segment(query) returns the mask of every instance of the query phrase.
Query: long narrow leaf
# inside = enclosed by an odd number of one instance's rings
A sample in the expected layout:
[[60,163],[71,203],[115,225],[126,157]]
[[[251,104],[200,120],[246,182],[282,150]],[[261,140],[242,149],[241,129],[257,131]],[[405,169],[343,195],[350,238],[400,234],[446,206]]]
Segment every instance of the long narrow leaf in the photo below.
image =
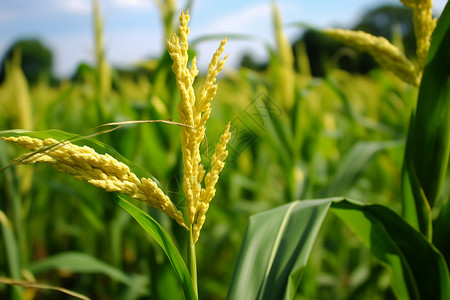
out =
[[149,294],[145,287],[137,285],[137,281],[120,270],[88,254],[77,252],[65,252],[47,258],[30,265],[29,269],[35,274],[50,270],[66,270],[78,273],[100,273],[129,286],[143,294]]
[[412,117],[407,142],[403,172],[403,190],[404,216],[409,222],[431,239],[431,210],[439,199],[444,181],[450,153],[450,58],[448,50],[450,46],[450,6],[448,2],[438,22],[436,29],[432,37],[432,41],[426,63],[420,88],[416,110]]
[[[20,254],[19,247],[13,232],[13,229],[7,217],[1,209],[0,211],[0,226],[3,237],[2,240],[3,240],[7,259],[8,263],[9,272],[12,278],[17,279],[21,278],[20,270],[21,272]],[[13,299],[19,299],[23,297],[23,289],[16,286],[13,293]]]
[[328,198],[330,199],[298,201],[252,216],[249,223],[227,299],[293,299],[307,263],[312,247],[324,218],[330,207],[349,226],[380,261],[390,270],[392,288],[399,299],[450,299],[450,279],[446,263],[441,253],[419,233],[399,216],[386,207],[378,205],[363,205],[341,198]]
[[391,270],[391,282],[393,290],[399,299],[450,299],[450,278],[446,263],[441,253],[418,232],[399,216],[388,208],[380,205],[362,205],[344,200],[338,202],[334,202],[332,206],[333,211],[352,229],[373,254]]
[[365,141],[356,143],[344,157],[339,164],[334,178],[323,193],[324,198],[334,195],[341,195],[351,187],[357,177],[371,161],[374,156],[381,151],[396,147],[403,145],[403,142],[399,141]]
[[174,269],[183,287],[186,299],[197,299],[193,287],[191,278],[188,270],[183,260],[176,247],[168,235],[161,226],[156,221],[143,211],[135,206],[125,199],[125,197],[121,195],[117,195],[115,198],[116,203],[126,210],[155,241],[162,247]]
[[229,291],[227,299],[292,299],[303,274],[314,242],[320,227],[332,200],[313,200],[311,201],[298,201],[261,213],[252,216],[249,223]]

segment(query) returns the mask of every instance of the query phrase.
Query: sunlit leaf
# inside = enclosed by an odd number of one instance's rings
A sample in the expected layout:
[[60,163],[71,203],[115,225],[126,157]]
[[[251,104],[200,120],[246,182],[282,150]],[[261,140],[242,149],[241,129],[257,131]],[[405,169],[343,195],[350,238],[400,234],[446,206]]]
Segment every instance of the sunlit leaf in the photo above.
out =
[[327,199],[298,201],[252,216],[248,226],[227,299],[293,299],[311,253],[311,249],[326,215],[330,207],[373,253],[390,271],[392,288],[399,299],[448,299],[450,295],[450,278],[446,263],[439,251],[399,216],[386,207],[378,205],[363,205],[344,199],[331,198]]
[[149,235],[162,247],[174,269],[177,276],[182,284],[186,298],[189,299],[197,299],[193,287],[191,278],[188,270],[179,252],[168,235],[158,222],[157,222],[142,210],[133,205],[121,195],[117,195],[114,200],[130,214]]
[[450,44],[450,5],[447,4],[437,24],[429,51],[418,96],[417,107],[412,117],[407,142],[403,170],[403,195],[404,215],[408,222],[418,229],[424,234],[431,238],[431,210],[439,199],[444,182],[450,153],[450,57],[448,51]]

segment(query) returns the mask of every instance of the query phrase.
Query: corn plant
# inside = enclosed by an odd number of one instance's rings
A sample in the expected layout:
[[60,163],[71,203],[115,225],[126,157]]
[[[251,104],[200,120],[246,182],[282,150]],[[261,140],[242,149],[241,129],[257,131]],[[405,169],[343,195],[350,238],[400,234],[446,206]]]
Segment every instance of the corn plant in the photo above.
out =
[[440,198],[438,210],[448,205],[448,195],[441,194],[448,162],[449,149],[448,80],[449,60],[446,52],[447,44],[444,39],[450,32],[449,22],[450,12],[448,5],[442,14],[433,37],[429,54],[426,59],[428,39],[435,26],[429,1],[409,1],[404,3],[414,9],[418,42],[418,52],[419,62],[417,68],[387,41],[364,33],[339,30],[326,30],[327,33],[370,52],[384,64],[406,81],[420,86],[418,101],[411,122],[405,152],[404,173],[404,219],[383,205],[368,205],[344,198],[337,198],[299,201],[253,216],[249,223],[229,293],[228,299],[294,299],[296,290],[304,273],[311,249],[327,211],[332,210],[390,270],[392,288],[398,299],[447,299],[450,294],[450,279],[446,259],[432,243],[432,210]]
[[[263,122],[265,137],[248,148],[261,155],[252,167],[261,182],[246,181],[246,189],[256,195],[249,211],[260,211],[279,202],[287,204],[252,215],[246,231],[228,291],[227,299],[298,299],[298,286],[307,280],[307,264],[312,265],[314,243],[318,244],[321,229],[333,214],[352,230],[378,261],[389,270],[391,288],[398,299],[450,299],[447,238],[449,202],[445,179],[449,153],[449,61],[445,51],[450,30],[450,13],[448,5],[437,24],[427,56],[430,38],[435,25],[430,13],[431,1],[401,1],[414,9],[419,46],[417,64],[409,60],[386,40],[365,34],[332,29],[324,32],[379,57],[379,62],[408,83],[419,86],[419,97],[411,120],[405,148],[403,170],[403,218],[387,205],[371,204],[371,199],[361,198],[362,203],[345,197],[293,201],[314,194],[314,188],[307,185],[317,176],[314,162],[305,168],[301,161],[315,158],[314,153],[327,145],[324,141],[316,142],[313,136],[321,126],[333,129],[335,119],[328,113],[322,118],[323,111],[310,106],[304,94],[314,94],[319,82],[321,91],[310,102],[330,95],[342,101],[350,126],[356,126],[358,119],[337,80],[331,76],[320,82],[306,73],[300,77],[292,71],[292,54],[282,31],[280,17],[274,5],[274,26],[276,30],[278,53],[272,52],[269,84],[264,87],[285,113]],[[129,214],[115,213],[112,228],[113,246],[126,241],[122,234],[129,215],[144,229],[160,248],[144,252],[158,255],[162,249],[179,281],[186,299],[198,299],[204,274],[197,274],[197,241],[203,241],[212,247],[214,236],[205,229],[199,239],[208,211],[208,219],[214,222],[214,210],[208,208],[216,192],[221,193],[218,180],[228,154],[227,147],[232,146],[233,122],[224,129],[220,119],[226,120],[231,114],[224,113],[211,127],[220,127],[221,133],[216,145],[210,168],[204,167],[201,146],[207,144],[205,126],[211,114],[211,99],[216,95],[215,105],[229,101],[229,107],[223,106],[224,111],[247,101],[243,95],[255,92],[267,80],[242,71],[239,84],[226,78],[217,93],[216,77],[223,67],[226,57],[220,60],[225,44],[225,39],[214,54],[201,93],[195,94],[194,80],[198,74],[195,62],[188,57],[189,14],[181,14],[179,35],[169,35],[172,25],[173,1],[166,1],[168,7],[163,12],[168,52],[158,63],[156,75],[151,82],[120,82],[122,96],[141,88],[154,105],[148,116],[164,119],[171,117],[173,92],[170,88],[177,86],[179,94],[178,114],[179,122],[155,121],[111,122],[79,135],[57,130],[37,131],[12,130],[0,132],[5,140],[23,146],[31,151],[12,161],[10,165],[48,163],[58,170],[111,193],[113,200]],[[0,278],[0,282],[15,286],[12,294],[15,299],[23,299],[29,288],[53,289],[84,300],[88,297],[60,288],[34,282],[33,275],[45,270],[66,267],[73,271],[98,271],[129,287],[131,298],[148,294],[145,284],[114,267],[86,254],[67,252],[30,264],[23,243],[26,237],[15,239],[22,223],[12,225],[9,219],[21,220],[22,208],[15,208],[16,216],[7,215],[0,209],[0,222],[7,255],[10,278]],[[358,143],[344,156],[333,179],[318,195],[325,197],[341,194],[350,188],[366,161],[381,150],[400,147],[401,141],[372,142]],[[116,150],[153,166],[162,165],[157,175],[170,173],[170,166],[160,141],[171,147],[182,147],[174,168],[182,169],[182,187],[186,201],[170,196],[153,176],[121,155]],[[226,202],[212,204],[225,206],[223,214],[229,213],[229,236],[234,234],[241,221],[231,207],[245,204],[234,199],[237,184],[231,175],[244,176],[247,152],[242,152],[243,159],[229,169],[237,174],[222,174],[220,183],[225,186]],[[101,73],[106,65],[102,43],[100,15],[97,7],[95,20],[97,31],[98,68],[96,78],[96,105],[110,101],[116,91],[112,90],[108,73]],[[265,143],[269,143],[278,165],[282,166],[285,190],[265,194],[267,190],[276,189],[273,178],[258,170],[268,162]],[[101,217],[99,221],[94,216],[106,202],[90,200],[94,208],[84,210],[91,221],[86,228],[104,228]],[[149,123],[160,122],[162,131],[154,130],[153,125],[140,125],[143,129],[137,134],[125,133],[119,127],[134,123]],[[114,148],[91,137],[112,131]],[[126,101],[117,106],[129,116],[138,116]],[[170,279],[159,267],[151,276],[153,281]],[[111,255],[115,266],[120,266],[118,248],[112,246]],[[11,182],[14,175],[12,167],[3,170],[5,181]],[[33,219],[51,224],[57,221],[43,214]],[[133,150],[135,139],[139,139],[148,149]],[[97,107],[97,122],[104,122],[104,110]],[[170,58],[175,80],[167,81]],[[15,204],[20,197],[11,189],[9,198]],[[341,229],[334,226],[326,229],[338,237]],[[69,182],[83,191],[85,183]],[[175,130],[180,130],[180,142],[174,140]],[[77,89],[69,88],[72,98],[78,95]],[[262,201],[271,197],[280,197],[268,204]],[[156,209],[150,215],[142,204]],[[351,77],[349,81],[354,87],[358,77]],[[167,222],[161,215],[169,216],[174,222]],[[174,290],[171,280],[164,285]],[[2,150],[1,163],[5,165],[5,156]],[[214,255],[214,265],[222,263]],[[137,244],[144,244],[137,233]],[[225,261],[226,268],[230,269],[230,259]],[[308,124],[303,117],[312,115]],[[309,82],[305,88],[297,82]],[[150,153],[143,160],[141,152]],[[337,141],[328,148],[335,149]],[[238,85],[234,94],[229,93]],[[58,203],[46,203],[56,207]]]
[[[81,147],[72,143],[78,137],[66,133],[40,132],[35,133],[18,131],[4,132],[4,140],[16,143],[32,151],[12,161],[13,165],[48,162],[57,170],[110,192],[117,192],[143,202],[162,211],[183,227],[189,231],[189,273],[174,244],[156,221],[133,205],[121,196],[116,197],[118,204],[125,209],[150,233],[166,252],[181,282],[188,298],[197,298],[197,274],[195,246],[206,218],[206,212],[215,193],[215,186],[227,155],[226,146],[231,136],[229,123],[219,140],[211,161],[211,170],[206,173],[200,157],[200,145],[205,135],[205,125],[211,113],[211,101],[217,91],[216,77],[223,68],[226,58],[220,60],[226,41],[224,39],[214,55],[209,68],[205,83],[197,99],[192,84],[198,73],[194,57],[190,70],[187,66],[189,59],[188,55],[189,13],[180,15],[180,37],[173,34],[167,42],[169,53],[174,62],[173,67],[180,93],[181,101],[178,107],[180,120],[184,173],[183,185],[186,196],[186,221],[182,213],[151,178],[138,177],[127,165],[108,154],[100,154],[88,146]],[[114,123],[108,125],[119,125],[124,123]],[[204,179],[204,187],[201,186]]]

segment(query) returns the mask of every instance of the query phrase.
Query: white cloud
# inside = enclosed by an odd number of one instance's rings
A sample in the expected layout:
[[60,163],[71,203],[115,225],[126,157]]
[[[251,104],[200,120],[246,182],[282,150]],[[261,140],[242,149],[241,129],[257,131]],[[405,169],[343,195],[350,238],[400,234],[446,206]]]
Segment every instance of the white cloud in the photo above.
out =
[[[270,34],[267,37],[267,31],[270,32],[271,18],[271,4],[267,2],[265,3],[260,3],[249,6],[238,11],[221,16],[218,20],[210,24],[193,24],[191,28],[192,35],[191,39],[207,35],[224,35],[239,34],[249,35],[261,40],[267,40],[272,38]],[[267,58],[266,50],[262,46],[264,42],[256,40],[242,40],[229,38],[224,52],[230,55],[226,66],[237,66],[243,53],[252,53],[259,58]],[[218,37],[217,41],[202,42],[196,46],[198,53],[198,64],[200,69],[207,68],[212,55],[217,48],[220,42]]]
[[0,9],[0,23],[5,22],[5,23],[15,19],[17,16],[17,12],[13,11],[14,10],[4,9]]
[[[227,43],[225,52],[230,54],[229,58],[227,62],[227,66],[235,67],[240,63],[243,53],[251,53],[253,58],[257,61],[265,61],[268,57],[268,51],[264,46],[265,44],[274,45],[275,41],[273,30],[273,24],[272,7],[270,1],[262,3],[257,3],[240,9],[236,12],[229,13],[220,17],[221,18],[211,24],[194,24],[191,29],[192,35],[191,39],[211,34],[218,36],[222,35],[241,34],[247,35],[253,37],[254,39],[249,38],[244,40],[229,38]],[[196,48],[198,51],[198,63],[200,68],[206,68],[212,55],[219,44],[219,37],[218,40],[213,42],[202,42]],[[300,7],[297,3],[290,1],[279,5],[283,23],[295,21]],[[285,28],[287,36],[298,37],[298,29]]]
[[150,0],[114,0],[112,4],[113,7],[121,9],[140,10],[151,10],[155,8],[155,4]]
[[41,0],[37,1],[23,0],[0,0],[6,2],[0,3],[0,20],[3,22],[18,20],[23,20],[43,18],[53,17],[57,14],[63,13],[78,14],[85,14],[91,12],[92,2],[89,0],[66,0],[62,1],[58,0]]
[[164,45],[161,32],[149,30],[135,30],[132,32],[121,32],[115,33],[113,37],[106,38],[106,50],[108,59],[113,65],[128,66],[129,67],[147,57],[156,57],[160,55],[164,49]]
[[261,23],[266,22],[271,19],[271,8],[270,3],[261,3],[250,6],[243,9],[239,11],[228,14],[220,18],[219,20],[212,24],[209,24],[206,30],[208,33],[213,32],[217,34],[221,32],[230,33],[250,33],[251,29]]
[[85,14],[90,13],[92,8],[92,4],[91,1],[85,0],[65,0],[63,1],[57,1],[58,5],[60,5],[61,9],[68,12],[80,14]]
[[92,64],[94,61],[94,50],[93,39],[89,36],[81,34],[69,35],[62,37],[48,37],[47,40],[52,49],[54,57],[54,70],[58,76],[67,77],[71,76],[75,72],[77,65],[81,62],[88,62]]
[[[105,37],[105,48],[107,60],[114,66],[127,67],[131,67],[138,62],[147,57],[153,57],[161,55],[164,50],[164,46],[160,31],[144,30],[136,30],[132,32],[117,32],[113,35]],[[63,77],[67,77],[73,74],[77,66],[81,62],[87,62],[94,65],[95,59],[95,47],[92,37],[88,35],[77,34],[60,37],[50,37],[46,39],[53,50],[55,70],[56,74]],[[0,43],[0,50],[2,48]]]

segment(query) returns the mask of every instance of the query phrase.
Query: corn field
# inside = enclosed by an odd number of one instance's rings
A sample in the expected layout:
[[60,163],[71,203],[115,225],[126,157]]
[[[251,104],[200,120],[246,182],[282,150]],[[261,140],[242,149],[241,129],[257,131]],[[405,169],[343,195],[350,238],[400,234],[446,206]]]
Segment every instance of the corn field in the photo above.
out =
[[[450,257],[450,179],[448,168],[450,141],[450,8],[448,4],[437,21],[431,14],[431,0],[400,1],[413,12],[417,44],[416,58],[407,58],[399,45],[361,31],[329,29],[319,32],[344,43],[356,51],[368,52],[379,66],[365,75],[347,72],[330,63],[323,77],[312,77],[305,48],[292,48],[284,33],[282,17],[273,1],[273,26],[277,45],[268,49],[271,58],[265,71],[227,68],[227,37],[206,37],[217,42],[218,51],[204,55],[212,57],[209,70],[197,69],[195,45],[189,37],[189,11],[178,12],[175,1],[158,1],[167,45],[159,59],[141,64],[146,71],[133,76],[118,73],[106,59],[100,6],[93,0],[96,66],[85,70],[79,79],[52,85],[44,79],[29,85],[20,66],[20,52],[7,62],[5,80],[0,86],[0,224],[0,299],[380,299],[450,299],[450,278],[448,268]],[[294,53],[300,63],[294,67]]]

